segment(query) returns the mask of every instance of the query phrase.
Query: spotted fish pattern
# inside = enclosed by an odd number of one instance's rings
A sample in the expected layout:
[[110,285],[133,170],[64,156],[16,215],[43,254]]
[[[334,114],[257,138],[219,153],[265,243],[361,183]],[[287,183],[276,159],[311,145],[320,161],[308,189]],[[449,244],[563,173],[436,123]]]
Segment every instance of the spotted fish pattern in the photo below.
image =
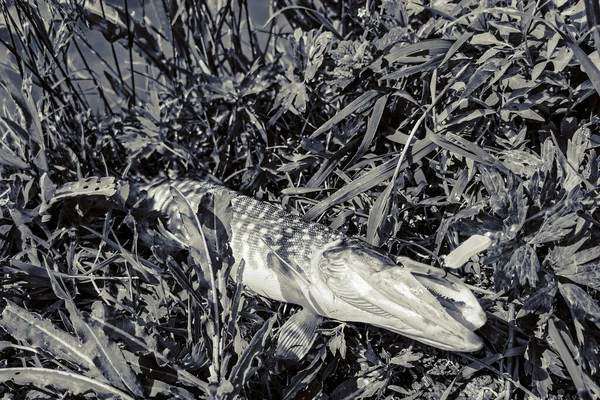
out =
[[[275,205],[253,199],[207,181],[186,180],[140,185],[117,184],[114,178],[91,177],[75,182],[71,182],[56,190],[47,207],[65,199],[98,195],[107,196],[130,193],[129,200],[136,202],[143,213],[154,209],[167,216],[169,229],[180,241],[187,242],[189,238],[182,227],[182,214],[174,195],[175,188],[187,199],[193,210],[197,211],[206,194],[211,194],[215,203],[227,201],[232,211],[230,223],[231,235],[229,242],[236,262],[230,276],[240,276],[245,287],[267,298],[300,305],[304,309],[281,328],[278,354],[286,355],[289,350],[312,341],[321,316],[343,321],[365,323],[378,326],[442,349],[456,351],[477,351],[483,347],[483,341],[474,331],[486,323],[486,314],[469,288],[453,275],[433,271],[430,266],[404,257],[399,260],[399,265],[370,245],[319,224],[306,221],[298,216],[287,213]],[[472,241],[455,256],[454,265],[459,265],[474,251],[490,245],[490,241],[482,236]],[[238,269],[242,258],[246,262],[242,275]],[[301,353],[293,352],[295,357],[301,358]]]
[[[325,245],[346,238],[344,234],[326,227],[321,224],[306,221],[299,217],[286,212],[276,205],[248,197],[211,182],[203,181],[180,180],[180,181],[156,183],[143,187],[150,202],[150,208],[161,212],[173,219],[177,214],[177,207],[170,191],[171,186],[178,189],[189,202],[193,210],[197,209],[204,194],[209,193],[213,194],[216,202],[226,194],[230,197],[233,214],[231,224],[232,237],[231,242],[232,252],[237,261],[244,258],[245,266],[243,279],[244,284],[256,292],[271,299],[299,304],[303,295],[297,285],[299,279],[310,280],[306,272],[312,256]],[[288,271],[283,275],[281,271]]]

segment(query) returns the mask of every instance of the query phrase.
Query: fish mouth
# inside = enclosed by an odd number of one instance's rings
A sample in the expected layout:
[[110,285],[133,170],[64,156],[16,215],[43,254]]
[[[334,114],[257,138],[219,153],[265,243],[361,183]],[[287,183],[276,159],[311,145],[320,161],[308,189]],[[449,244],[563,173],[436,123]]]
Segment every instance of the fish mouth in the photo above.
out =
[[474,330],[478,329],[485,324],[487,319],[486,314],[469,288],[458,278],[442,269],[430,267],[429,265],[414,261],[406,257],[400,257],[396,260],[401,264],[401,266],[413,275],[440,303],[452,317],[470,330]]
[[[422,342],[445,350],[471,352],[480,350],[483,346],[483,340],[473,332],[485,324],[486,320],[486,315],[473,294],[461,281],[451,275],[443,277],[421,275],[403,270],[397,267],[393,267],[387,270],[376,273],[372,276],[375,280],[374,285],[380,293],[384,294],[384,302],[388,301],[398,305],[405,310],[391,307],[397,311],[392,314],[396,319],[382,327],[398,332]],[[411,295],[406,295],[408,287]],[[414,313],[419,314],[415,318]]]
[[332,318],[349,321],[362,322],[378,326],[444,350],[471,352],[480,350],[483,346],[483,340],[473,332],[487,322],[485,313],[468,287],[452,275],[441,273],[432,273],[430,266],[406,259],[397,265],[387,257],[362,244],[338,246],[322,253],[317,268],[312,268],[312,277],[316,288],[313,303],[319,303],[317,312]]

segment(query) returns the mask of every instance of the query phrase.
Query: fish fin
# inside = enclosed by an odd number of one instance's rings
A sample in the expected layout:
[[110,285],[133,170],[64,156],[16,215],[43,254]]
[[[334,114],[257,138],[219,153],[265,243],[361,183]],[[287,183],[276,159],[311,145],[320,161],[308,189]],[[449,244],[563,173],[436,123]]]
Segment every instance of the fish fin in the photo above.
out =
[[291,316],[280,329],[275,355],[279,359],[298,361],[302,359],[310,350],[317,336],[317,329],[323,318],[308,309],[304,309]]

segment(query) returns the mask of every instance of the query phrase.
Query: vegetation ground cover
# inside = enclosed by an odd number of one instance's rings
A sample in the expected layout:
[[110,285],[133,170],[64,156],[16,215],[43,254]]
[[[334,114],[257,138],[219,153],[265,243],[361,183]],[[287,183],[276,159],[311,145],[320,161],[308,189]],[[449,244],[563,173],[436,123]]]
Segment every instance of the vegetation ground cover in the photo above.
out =
[[[0,389],[4,398],[199,398],[479,398],[597,398],[600,339],[600,216],[599,99],[600,87],[600,11],[595,1],[426,1],[418,0],[273,2],[271,19],[257,27],[249,16],[253,2],[197,1],[134,2],[32,1],[0,1],[1,98],[0,123],[0,298]],[[55,196],[60,185],[89,177],[113,177],[130,182],[193,176],[208,172],[235,189],[366,240],[392,254],[440,266],[440,258],[473,234],[490,234],[496,243],[489,251],[456,273],[473,287],[488,313],[488,323],[479,331],[486,348],[473,355],[445,353],[372,326],[325,321],[315,344],[300,362],[280,361],[273,352],[278,330],[296,308],[247,294],[227,278],[228,262],[225,248],[193,253],[156,245],[163,234],[153,217],[137,213],[124,192],[58,201]],[[213,261],[210,284],[199,279],[208,259]]]

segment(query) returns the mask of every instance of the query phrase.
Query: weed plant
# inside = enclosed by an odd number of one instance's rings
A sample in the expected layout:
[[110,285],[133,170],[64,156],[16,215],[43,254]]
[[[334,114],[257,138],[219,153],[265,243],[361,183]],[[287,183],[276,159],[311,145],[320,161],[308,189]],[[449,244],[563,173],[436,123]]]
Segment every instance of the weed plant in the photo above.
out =
[[[0,391],[3,399],[72,398],[424,399],[599,398],[600,330],[600,160],[599,156],[600,14],[597,1],[419,0],[272,2],[270,20],[258,27],[248,13],[257,2],[215,0],[111,3],[64,0],[0,0],[0,136]],[[458,272],[480,297],[490,320],[480,331],[486,347],[473,355],[445,353],[375,327],[325,320],[315,343],[298,363],[279,359],[274,351],[278,330],[296,308],[254,296],[228,278],[227,224],[219,228],[207,214],[189,227],[199,238],[190,252],[167,247],[153,217],[139,214],[127,199],[127,185],[107,196],[85,196],[57,201],[60,186],[89,177],[112,177],[128,182],[195,176],[209,172],[230,187],[361,238],[394,254],[433,264],[472,234],[490,234],[496,245]],[[191,222],[194,210],[184,210]]]

